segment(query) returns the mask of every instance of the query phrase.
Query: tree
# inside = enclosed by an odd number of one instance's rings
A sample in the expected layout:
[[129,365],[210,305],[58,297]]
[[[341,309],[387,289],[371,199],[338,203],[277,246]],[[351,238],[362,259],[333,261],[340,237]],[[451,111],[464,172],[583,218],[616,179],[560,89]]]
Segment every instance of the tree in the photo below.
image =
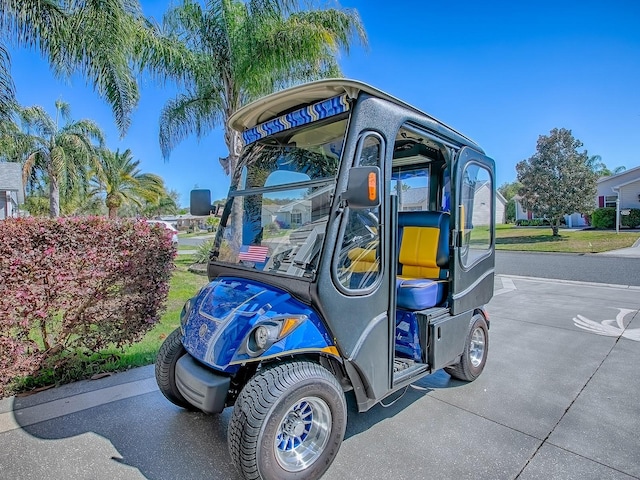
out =
[[114,152],[104,149],[99,156],[99,164],[94,172],[92,193],[94,195],[104,193],[109,218],[117,218],[118,209],[126,203],[132,203],[138,206],[142,206],[144,201],[155,202],[167,195],[162,178],[155,174],[143,173],[138,168],[140,161],[134,160],[129,148],[122,153],[118,151]]
[[[182,75],[168,74],[161,61],[156,64],[156,69],[178,80],[185,86],[185,91],[167,103],[161,112],[160,125],[160,143],[164,155],[168,157],[172,149],[187,136],[194,134],[199,138],[221,124],[224,128],[224,137],[229,155],[220,161],[227,175],[234,175],[242,143],[241,135],[230,128],[227,121],[234,112],[249,101],[295,83],[332,76],[341,76],[336,57],[340,50],[349,52],[350,40],[354,37],[366,45],[366,36],[356,11],[336,8],[322,10],[300,9],[297,2],[290,0],[210,0],[204,9],[195,0],[184,0],[181,4],[168,11],[164,19],[165,32],[169,39],[180,39],[190,52],[179,59],[183,62]],[[241,213],[234,207],[233,217]]]
[[[70,191],[88,183],[88,169],[96,158],[97,150],[104,143],[104,135],[96,123],[88,119],[73,121],[70,116],[70,106],[59,99],[55,104],[57,117],[53,120],[41,106],[34,106],[23,109],[20,114],[26,131],[18,136],[27,149],[23,169],[23,176],[26,184],[29,179],[36,180],[44,176],[49,186],[49,216],[54,217],[60,216],[60,190]],[[58,125],[62,119],[66,123],[62,126]]]
[[[193,133],[200,137],[219,125],[225,127],[225,140],[230,153],[230,157],[220,160],[227,174],[233,172],[241,144],[241,136],[228,127],[227,120],[235,111],[248,102],[292,84],[341,74],[335,58],[340,48],[348,52],[350,38],[355,35],[365,44],[367,39],[356,11],[335,9],[302,11],[297,8],[298,2],[290,0],[210,0],[205,10],[195,0],[183,0],[183,3],[171,9],[165,14],[164,23],[167,35],[171,38],[179,38],[189,50],[190,56],[185,56],[178,80],[184,82],[186,91],[167,103],[161,114],[160,142],[165,157],[182,140]],[[165,64],[155,65],[158,70],[167,74]]]
[[15,101],[15,88],[9,72],[10,66],[10,57],[6,48],[0,42],[0,123],[10,120],[12,114]]
[[542,135],[538,138],[536,152],[533,156],[516,164],[517,178],[522,185],[519,191],[524,207],[550,220],[553,235],[557,237],[561,219],[564,215],[576,212],[589,213],[593,210],[597,176],[591,168],[586,150],[579,153],[578,149],[584,145],[574,137],[569,129],[552,129],[549,136]]
[[517,181],[512,182],[506,182],[501,185],[498,190],[508,202],[510,200],[516,195],[517,195],[522,185]]
[[145,216],[150,217],[165,215],[174,215],[178,213],[179,198],[179,194],[176,190],[171,190],[165,193],[155,201],[147,201],[143,208],[142,212]]
[[176,60],[180,58],[182,46],[158,35],[157,29],[143,16],[138,0],[0,0],[0,119],[16,97],[10,73],[10,56],[5,41],[19,47],[36,48],[49,63],[55,75],[61,78],[69,78],[75,73],[80,73],[99,95],[110,103],[119,131],[124,134],[130,124],[130,115],[139,101],[139,91],[135,75],[150,63],[154,63],[157,58],[163,58],[166,71],[175,74],[181,63]]
[[600,177],[611,176],[622,172],[626,170],[626,166],[619,166],[612,170],[608,168],[606,164],[602,161],[602,157],[599,155],[594,155],[589,157],[588,163],[589,163],[591,169]]

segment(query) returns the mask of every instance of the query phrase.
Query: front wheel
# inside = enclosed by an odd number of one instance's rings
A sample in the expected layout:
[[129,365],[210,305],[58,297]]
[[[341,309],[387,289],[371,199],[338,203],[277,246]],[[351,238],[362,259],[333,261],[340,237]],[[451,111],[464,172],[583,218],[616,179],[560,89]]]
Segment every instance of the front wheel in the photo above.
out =
[[175,380],[175,366],[180,357],[187,353],[182,344],[180,329],[176,329],[165,339],[158,353],[155,364],[155,373],[156,379],[159,389],[167,399],[176,405],[188,409],[194,409],[178,390]]
[[465,347],[459,363],[445,368],[445,371],[454,378],[465,381],[474,381],[482,372],[486,362],[489,344],[488,329],[486,321],[482,314],[478,313],[472,317],[471,324],[465,344]]
[[347,407],[341,386],[332,374],[320,365],[310,362],[290,362],[262,369],[246,384],[236,402],[228,429],[228,442],[231,459],[246,479],[282,480],[303,479],[319,479],[333,461],[343,440],[346,427]]

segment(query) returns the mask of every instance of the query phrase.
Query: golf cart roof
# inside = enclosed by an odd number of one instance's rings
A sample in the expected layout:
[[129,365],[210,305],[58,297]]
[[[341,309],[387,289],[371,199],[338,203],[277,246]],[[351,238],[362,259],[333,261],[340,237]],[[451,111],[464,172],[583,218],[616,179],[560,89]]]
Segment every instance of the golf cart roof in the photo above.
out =
[[361,91],[375,97],[380,98],[412,111],[427,118],[436,124],[438,131],[451,139],[474,148],[482,152],[481,148],[471,139],[428,114],[411,105],[404,102],[393,96],[360,81],[341,78],[335,78],[316,81],[292,87],[269,95],[255,101],[241,108],[232,115],[229,121],[230,128],[242,132],[274,118],[298,106],[307,105],[330,98],[346,94],[348,98],[353,99],[357,98]]

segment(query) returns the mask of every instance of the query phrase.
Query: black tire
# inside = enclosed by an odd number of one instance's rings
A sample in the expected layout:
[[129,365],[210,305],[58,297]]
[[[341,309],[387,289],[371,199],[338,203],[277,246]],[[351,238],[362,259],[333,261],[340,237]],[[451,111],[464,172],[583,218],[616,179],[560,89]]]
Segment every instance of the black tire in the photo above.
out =
[[343,440],[346,427],[347,409],[344,393],[339,383],[329,371],[315,363],[299,361],[280,364],[261,370],[246,384],[236,402],[228,429],[228,442],[231,458],[238,469],[246,479],[281,480],[303,479],[308,480],[319,479],[333,462]]
[[484,315],[477,313],[471,318],[470,327],[465,344],[464,350],[459,363],[445,368],[444,370],[452,377],[464,381],[474,381],[482,372],[486,363],[489,345],[488,327]]
[[175,329],[163,342],[156,358],[155,367],[155,373],[156,379],[159,389],[166,398],[175,405],[192,410],[195,408],[182,396],[177,387],[175,381],[175,366],[179,358],[187,353],[182,344],[180,329]]

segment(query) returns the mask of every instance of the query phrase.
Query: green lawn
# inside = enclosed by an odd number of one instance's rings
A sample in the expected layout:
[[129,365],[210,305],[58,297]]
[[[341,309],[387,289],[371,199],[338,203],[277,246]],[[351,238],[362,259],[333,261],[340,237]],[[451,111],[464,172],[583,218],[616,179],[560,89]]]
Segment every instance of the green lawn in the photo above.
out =
[[173,273],[165,312],[162,316],[160,322],[151,330],[145,336],[140,342],[124,349],[120,352],[115,351],[111,352],[119,355],[119,359],[114,367],[120,369],[127,367],[147,365],[155,361],[155,357],[164,338],[175,329],[179,327],[179,315],[186,300],[196,294],[200,288],[208,282],[207,276],[190,273],[187,269],[192,262],[191,255],[178,255],[175,260],[176,268]]
[[498,225],[496,232],[496,249],[524,251],[553,252],[596,253],[617,249],[631,247],[640,236],[640,232],[627,232],[623,230],[618,233],[608,230],[584,230],[560,229],[559,236],[553,237],[551,227],[516,227],[512,225]]

